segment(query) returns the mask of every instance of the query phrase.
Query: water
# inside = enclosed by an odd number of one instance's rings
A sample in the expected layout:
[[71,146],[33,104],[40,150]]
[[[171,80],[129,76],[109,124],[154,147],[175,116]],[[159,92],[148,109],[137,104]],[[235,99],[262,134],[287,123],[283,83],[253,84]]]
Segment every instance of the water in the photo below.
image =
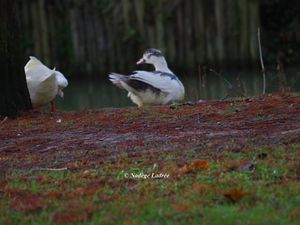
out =
[[[198,75],[191,76],[179,77],[185,86],[186,92],[185,101],[196,101],[200,99],[223,99],[229,92],[231,96],[241,96],[241,92],[247,96],[251,96],[261,94],[263,85],[261,72],[257,71],[235,72],[229,72],[222,74],[222,78],[219,76],[211,72],[207,73],[205,85]],[[107,79],[79,80],[67,78],[69,79],[69,86],[64,91],[65,95],[64,99],[58,98],[58,109],[63,110],[70,111],[88,109],[94,109],[112,107],[121,107],[134,106],[134,105],[127,96],[127,92],[116,87]],[[286,72],[287,76],[288,84],[291,87],[292,91],[300,91],[300,75],[299,70],[294,69],[289,72]],[[278,80],[276,74],[267,73],[267,92],[270,92],[278,90]],[[234,87],[228,90],[228,84],[223,78],[224,78],[230,82]],[[239,74],[240,82],[235,81]],[[239,85],[245,88],[238,88]]]

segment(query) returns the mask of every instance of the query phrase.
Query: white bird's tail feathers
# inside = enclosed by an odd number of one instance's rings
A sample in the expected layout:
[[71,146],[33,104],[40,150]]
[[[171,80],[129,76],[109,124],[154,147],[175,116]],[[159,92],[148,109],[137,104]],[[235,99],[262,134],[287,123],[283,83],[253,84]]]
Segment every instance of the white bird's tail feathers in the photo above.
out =
[[127,76],[121,74],[115,73],[110,73],[109,76],[109,80],[114,84],[120,88],[124,89],[124,86],[121,84],[128,79]]
[[109,78],[112,82],[112,80],[122,80],[126,79],[127,76],[121,74],[115,73],[111,73],[109,74]]

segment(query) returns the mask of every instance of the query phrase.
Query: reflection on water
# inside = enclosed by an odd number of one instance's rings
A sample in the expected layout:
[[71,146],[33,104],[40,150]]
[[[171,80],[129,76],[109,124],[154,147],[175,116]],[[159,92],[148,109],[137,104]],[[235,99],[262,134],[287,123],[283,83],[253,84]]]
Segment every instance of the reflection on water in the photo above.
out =
[[112,107],[120,107],[133,106],[129,98],[127,98],[126,92],[120,89],[115,86],[108,80],[75,80],[69,79],[69,83],[68,87],[64,89],[64,100],[57,97],[58,103],[58,109],[63,110],[71,111],[69,110],[92,109]]
[[[198,76],[188,76],[180,78],[185,86],[186,92],[185,101],[196,101],[200,99],[223,99],[228,93],[232,96],[237,96],[244,92],[247,97],[262,93],[262,78],[260,72],[241,72],[237,73],[233,72],[221,75],[233,85],[233,88],[228,88],[228,84],[220,77],[213,73],[207,73],[205,78],[206,82],[201,82],[202,78]],[[116,87],[108,80],[73,80],[69,78],[69,86],[64,90],[65,96],[63,100],[58,98],[58,108],[61,110],[65,110],[69,111],[73,110],[92,109],[112,107],[121,107],[132,106],[134,105],[127,96],[127,92]],[[288,77],[288,83],[291,87],[293,91],[300,91],[300,79],[299,72],[294,71],[292,76]],[[276,75],[273,74],[271,77],[270,74],[267,83],[267,92],[270,92],[278,90],[278,82],[276,79]],[[240,79],[237,81],[238,75]]]

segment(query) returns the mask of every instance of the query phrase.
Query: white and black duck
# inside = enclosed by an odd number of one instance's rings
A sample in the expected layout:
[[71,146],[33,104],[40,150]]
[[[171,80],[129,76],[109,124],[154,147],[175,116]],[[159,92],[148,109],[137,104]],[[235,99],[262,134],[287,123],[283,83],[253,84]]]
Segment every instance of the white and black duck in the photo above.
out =
[[178,78],[168,67],[166,60],[161,51],[153,48],[152,48],[145,51],[142,58],[136,64],[141,64],[145,63],[154,65],[155,70],[150,72],[148,71],[135,71],[130,75],[125,75],[114,73],[109,73],[109,78],[111,82],[120,88],[128,91],[128,97],[130,97],[132,101],[140,107],[147,105],[168,104],[182,101],[184,99],[185,91],[184,86]]

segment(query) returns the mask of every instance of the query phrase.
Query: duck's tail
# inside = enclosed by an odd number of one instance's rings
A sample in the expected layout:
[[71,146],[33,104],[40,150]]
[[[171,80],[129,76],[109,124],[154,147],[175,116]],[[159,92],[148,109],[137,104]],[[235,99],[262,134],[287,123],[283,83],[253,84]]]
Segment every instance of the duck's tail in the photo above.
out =
[[121,74],[115,73],[110,73],[109,76],[109,80],[113,82],[113,80],[122,80],[126,79],[127,76]]
[[34,67],[39,65],[43,65],[40,60],[39,61],[36,57],[32,56],[29,56],[30,59],[29,60],[25,66],[24,68],[26,73],[29,69],[30,69]]
[[122,88],[124,88],[122,84],[124,82],[128,79],[128,76],[122,75],[123,74],[114,73],[110,73],[109,76],[109,80],[114,84],[120,88],[124,89]]

